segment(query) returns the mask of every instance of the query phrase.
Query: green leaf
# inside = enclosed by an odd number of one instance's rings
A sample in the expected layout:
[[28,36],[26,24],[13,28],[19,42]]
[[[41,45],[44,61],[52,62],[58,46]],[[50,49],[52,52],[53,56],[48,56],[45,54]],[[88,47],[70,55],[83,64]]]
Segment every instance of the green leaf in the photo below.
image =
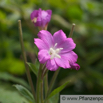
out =
[[27,63],[29,67],[37,77],[38,74],[38,70],[35,65],[31,63]]
[[32,94],[24,87],[20,85],[14,85],[19,92],[28,100],[34,103],[34,99]]
[[59,99],[59,93],[56,94],[49,99],[49,103],[58,103]]
[[49,99],[50,98],[61,91],[62,90],[63,90],[68,83],[67,81],[66,83],[57,88],[51,92],[49,96],[46,98]]

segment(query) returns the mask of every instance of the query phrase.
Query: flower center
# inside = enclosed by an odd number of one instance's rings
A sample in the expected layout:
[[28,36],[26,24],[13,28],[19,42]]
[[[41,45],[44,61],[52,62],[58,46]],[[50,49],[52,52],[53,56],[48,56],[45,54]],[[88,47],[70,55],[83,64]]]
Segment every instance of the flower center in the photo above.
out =
[[50,48],[49,53],[51,55],[50,59],[52,59],[56,57],[59,58],[61,58],[61,55],[60,57],[59,52],[64,48],[56,48],[57,44],[58,43],[56,43],[53,48]]

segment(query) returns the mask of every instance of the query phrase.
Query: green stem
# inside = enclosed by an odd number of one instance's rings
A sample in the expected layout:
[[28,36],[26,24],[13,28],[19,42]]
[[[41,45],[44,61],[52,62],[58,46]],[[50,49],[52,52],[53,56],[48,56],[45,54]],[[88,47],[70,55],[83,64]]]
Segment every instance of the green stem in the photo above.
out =
[[60,68],[58,68],[57,72],[56,70],[51,80],[48,90],[46,97],[50,94],[51,91],[56,80],[58,74],[60,70]]
[[47,72],[44,78],[44,83],[45,93],[45,97],[46,97],[48,89],[48,75]]
[[36,100],[37,98],[37,103],[41,103],[38,101],[42,101],[40,99],[40,85],[41,81],[42,69],[42,64],[40,64],[39,71],[38,71],[37,84],[36,90],[38,91],[36,91],[37,95],[36,93],[37,97]]
[[43,72],[42,77],[44,78],[48,72],[48,68],[47,70],[46,66]]
[[74,30],[75,24],[73,22],[72,27],[72,28],[70,32],[69,37],[73,37],[72,36]]
[[[47,90],[48,90],[48,69],[46,68],[46,63],[44,64],[43,71],[42,71],[42,80],[44,78],[44,90],[45,90],[45,98],[47,94]],[[43,87],[43,84],[41,88]],[[43,91],[43,90],[42,91]],[[42,94],[43,94],[43,93]],[[43,98],[43,97],[42,98]],[[43,99],[42,100],[43,100]]]
[[21,46],[23,58],[26,70],[27,77],[30,85],[31,86],[31,90],[35,100],[36,100],[36,97],[34,88],[33,84],[30,73],[27,63],[27,60],[24,48],[23,39],[22,28],[21,24],[21,20],[18,20],[18,22],[19,26],[18,24],[19,28],[20,36],[19,34]]
[[41,85],[41,103],[43,103],[43,80],[42,78]]

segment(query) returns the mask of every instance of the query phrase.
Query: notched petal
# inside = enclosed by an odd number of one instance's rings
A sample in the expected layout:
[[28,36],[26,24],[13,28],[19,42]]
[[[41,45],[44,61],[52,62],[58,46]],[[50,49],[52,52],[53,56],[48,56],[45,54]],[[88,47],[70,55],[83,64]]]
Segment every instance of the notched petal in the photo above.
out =
[[47,44],[48,44],[49,48],[50,48],[54,45],[54,41],[52,36],[51,33],[45,30],[41,30],[38,34],[38,37],[42,40]]
[[38,54],[38,58],[40,63],[44,64],[46,61],[50,59],[50,56],[47,50],[40,50]]
[[67,38],[65,33],[61,30],[60,30],[56,32],[55,32],[53,36],[54,42],[58,44],[58,45],[62,43],[60,42],[62,42]]
[[34,38],[34,42],[38,48],[40,50],[44,49],[49,50],[49,47],[43,40]]
[[63,48],[61,51],[61,53],[63,53],[71,51],[76,47],[76,45],[73,40],[72,38],[68,38],[64,41],[60,43],[62,44],[58,45],[58,48]]
[[70,66],[68,60],[67,60],[61,56],[61,58],[55,58],[55,60],[58,66],[66,69],[69,68],[70,68]]
[[56,71],[59,67],[56,63],[54,59],[50,60],[48,60],[46,66],[48,70],[52,71]]

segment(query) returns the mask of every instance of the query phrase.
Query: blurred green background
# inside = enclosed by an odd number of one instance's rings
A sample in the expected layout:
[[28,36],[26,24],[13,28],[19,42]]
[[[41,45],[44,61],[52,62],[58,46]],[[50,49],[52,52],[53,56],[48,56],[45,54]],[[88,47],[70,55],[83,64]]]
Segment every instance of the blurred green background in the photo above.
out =
[[[23,34],[24,43],[26,52],[27,54],[28,62],[30,62],[35,63],[37,51],[38,51],[33,42],[34,42],[34,37],[37,37],[38,30],[32,23],[30,19],[30,15],[33,10],[41,8],[45,10],[50,9],[52,10],[52,17],[48,27],[48,29],[52,34],[58,30],[62,29],[68,36],[73,22],[76,24],[75,30],[73,36],[74,42],[76,43],[76,47],[74,51],[78,54],[78,59],[77,63],[81,66],[80,70],[76,71],[77,70],[65,69],[67,70],[61,69],[61,70],[59,74],[55,85],[54,88],[57,87],[66,81],[70,81],[69,85],[59,94],[93,94],[103,94],[103,0],[0,0],[0,102],[5,103],[24,103],[22,102],[28,103],[28,101],[22,97],[21,96],[13,86],[13,84],[19,84],[23,85],[28,88],[27,80],[25,72],[25,68],[22,60],[20,42],[19,43],[18,21],[20,19],[22,20]],[[31,71],[32,78],[34,83],[35,86],[36,84],[36,78]],[[50,80],[54,72],[49,72],[49,80]],[[36,67],[38,67],[38,63],[34,65],[36,65]]]

